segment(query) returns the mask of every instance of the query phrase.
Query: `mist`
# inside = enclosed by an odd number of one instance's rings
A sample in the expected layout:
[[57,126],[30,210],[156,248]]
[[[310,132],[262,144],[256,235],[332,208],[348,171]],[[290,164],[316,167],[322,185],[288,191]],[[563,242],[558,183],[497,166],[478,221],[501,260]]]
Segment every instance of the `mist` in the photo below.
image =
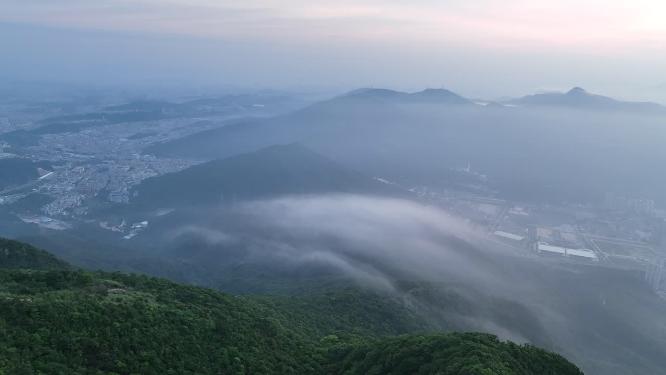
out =
[[[584,369],[593,373],[641,373],[641,361],[662,365],[661,344],[652,334],[655,324],[663,326],[665,307],[641,289],[641,275],[633,272],[619,273],[590,265],[564,264],[537,258],[526,258],[515,250],[500,243],[472,223],[434,206],[406,200],[373,196],[328,194],[313,196],[295,196],[241,203],[216,213],[207,213],[207,223],[182,229],[180,242],[196,252],[196,238],[204,240],[209,251],[226,253],[217,266],[210,263],[214,256],[204,257],[213,269],[228,262],[230,242],[243,248],[243,252],[233,252],[234,264],[253,264],[265,270],[287,270],[295,275],[301,272],[314,273],[351,280],[361,288],[374,290],[390,299],[394,299],[437,329],[480,330],[493,333],[505,339],[548,347],[576,360]],[[618,350],[618,335],[627,335],[637,346]],[[188,258],[187,251],[180,255]]]

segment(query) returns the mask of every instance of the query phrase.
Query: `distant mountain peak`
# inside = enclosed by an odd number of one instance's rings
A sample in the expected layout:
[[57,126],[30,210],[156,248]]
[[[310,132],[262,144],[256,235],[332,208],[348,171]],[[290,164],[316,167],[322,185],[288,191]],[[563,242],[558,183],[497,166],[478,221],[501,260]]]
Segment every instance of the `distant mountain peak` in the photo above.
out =
[[246,200],[295,194],[334,193],[383,194],[396,194],[398,189],[385,185],[355,171],[344,167],[336,162],[311,150],[299,142],[290,144],[274,145],[248,153],[236,155],[225,159],[217,159],[190,167],[181,171],[144,179],[134,190],[133,202],[143,208],[148,207],[158,208],[194,205],[210,205],[241,200]]
[[440,89],[434,88],[427,88],[419,92],[414,93],[414,95],[448,95],[446,96],[453,95],[458,96],[458,95],[451,91],[443,88],[438,88]]
[[470,104],[471,101],[449,90],[441,88],[427,88],[421,91],[410,93],[380,88],[361,88],[350,92],[343,96],[349,98],[377,99],[386,100],[396,100],[408,102],[423,102],[449,104]]
[[529,95],[506,103],[523,106],[554,106],[596,110],[609,111],[623,111],[653,113],[666,113],[666,108],[656,103],[644,102],[635,102],[623,101],[601,95],[590,93],[580,87],[575,87],[565,93],[549,93]]
[[588,95],[588,92],[584,89],[578,86],[573,88],[566,93],[566,95]]
[[449,90],[441,88],[439,89],[432,88],[428,88],[421,91],[410,94],[410,97],[417,100],[421,100],[437,102],[449,104],[471,104],[471,101]]
[[354,97],[381,97],[385,98],[406,95],[405,93],[389,89],[379,88],[362,88],[351,91],[343,96]]
[[3,238],[0,238],[0,269],[22,269],[45,270],[65,270],[71,268],[68,264],[45,251],[36,248],[28,244]]

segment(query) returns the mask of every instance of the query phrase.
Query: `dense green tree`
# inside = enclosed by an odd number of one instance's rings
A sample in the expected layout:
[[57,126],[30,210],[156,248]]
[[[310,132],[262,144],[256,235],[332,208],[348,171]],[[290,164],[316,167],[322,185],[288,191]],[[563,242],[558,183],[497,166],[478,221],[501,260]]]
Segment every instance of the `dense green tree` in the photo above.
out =
[[48,254],[19,243],[2,241],[0,247],[3,251],[6,268],[0,267],[0,375],[29,374],[400,374],[478,375],[495,374],[520,375],[580,375],[580,371],[560,356],[533,347],[498,341],[496,337],[483,334],[416,335],[388,337],[395,334],[419,329],[409,318],[396,313],[390,303],[362,293],[344,290],[313,297],[288,298],[268,297],[257,298],[229,296],[212,290],[179,284],[147,276],[75,270]]
[[0,238],[0,268],[18,268],[41,269],[67,269],[70,267],[67,264],[49,253],[24,243],[12,240]]

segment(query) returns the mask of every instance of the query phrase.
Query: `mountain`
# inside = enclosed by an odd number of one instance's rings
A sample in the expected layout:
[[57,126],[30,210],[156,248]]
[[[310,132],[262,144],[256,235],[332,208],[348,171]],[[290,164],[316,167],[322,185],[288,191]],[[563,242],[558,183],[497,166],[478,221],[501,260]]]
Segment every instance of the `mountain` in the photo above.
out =
[[24,269],[47,270],[61,270],[68,269],[69,265],[47,252],[36,248],[30,245],[21,242],[0,238],[0,269]]
[[166,281],[142,276],[76,271],[4,271],[0,272],[0,317],[2,334],[0,338],[0,372],[10,374],[56,373],[77,374],[99,373],[104,374],[136,373],[147,374],[242,374],[255,373],[278,374],[300,374],[317,373],[320,366],[315,346],[281,324],[274,313],[263,311],[259,305],[209,290],[177,285]]
[[[372,176],[381,176],[385,170],[374,168],[370,170],[366,169],[367,155],[374,155],[377,151],[382,164],[391,163],[393,167],[388,170],[402,169],[406,161],[395,160],[395,147],[404,147],[397,139],[386,139],[397,131],[411,133],[402,135],[402,141],[407,141],[412,145],[410,138],[418,135],[418,124],[414,124],[411,113],[451,112],[456,113],[475,111],[479,106],[447,90],[431,89],[411,94],[385,89],[360,89],[338,97],[320,102],[289,114],[267,119],[243,121],[220,128],[198,133],[176,140],[147,147],[144,152],[152,155],[171,157],[191,157],[207,159],[216,159],[254,151],[275,144],[300,143],[313,150],[338,162],[344,159],[353,159],[357,161],[351,168]],[[408,170],[421,172],[419,166],[409,165]],[[408,124],[415,125],[414,129],[402,128]]]
[[382,100],[396,103],[427,104],[452,105],[471,105],[474,103],[451,91],[444,89],[435,89],[429,88],[418,92],[408,93],[388,89],[372,88],[362,88],[350,92],[340,97],[332,99],[333,101],[340,100],[344,100],[348,98],[370,100]]
[[398,190],[340,165],[298,144],[272,146],[250,153],[208,162],[181,171],[147,179],[134,189],[132,203],[142,207],[170,207],[186,205],[205,205],[289,194],[340,193],[371,193],[396,194]]
[[[254,151],[271,145],[298,142],[346,167],[370,176],[377,176],[408,186],[424,185],[439,188],[465,188],[483,185],[505,199],[540,202],[575,202],[599,204],[611,185],[624,195],[654,200],[659,204],[666,204],[666,175],[658,172],[666,162],[666,151],[662,145],[666,132],[662,117],[655,112],[606,110],[580,110],[580,108],[642,108],[642,104],[626,104],[576,90],[566,94],[552,94],[523,100],[527,102],[561,103],[557,105],[532,105],[489,107],[478,105],[415,105],[408,94],[384,90],[363,90],[322,102],[289,114],[259,121],[243,122],[196,134],[145,149],[146,153],[170,157],[191,157],[211,160]],[[472,173],[455,173],[470,164]],[[421,96],[443,96],[427,90]],[[473,179],[482,175],[488,178],[486,182]]]
[[592,110],[613,111],[623,111],[666,114],[666,107],[660,105],[655,103],[645,102],[631,102],[621,101],[608,97],[589,93],[585,90],[579,87],[575,87],[565,93],[548,93],[531,95],[507,102],[509,104],[527,106],[544,106],[567,107]]
[[389,89],[377,88],[361,88],[359,89],[353,90],[346,94],[340,97],[342,98],[349,97],[355,98],[374,99],[394,100],[392,99],[404,99],[410,95],[406,93]]
[[466,105],[470,105],[475,104],[467,99],[451,91],[444,89],[434,89],[430,88],[422,91],[410,94],[410,98],[416,102],[420,102],[436,104],[445,104]]
[[[330,320],[330,314],[315,314],[305,321],[294,319],[288,312],[249,297],[234,297],[207,289],[180,285],[164,280],[144,276],[76,270],[20,270],[0,268],[0,372],[10,374],[54,373],[81,374],[95,373],[190,374],[362,374],[369,373],[478,374],[495,373],[529,375],[545,374],[576,375],[583,373],[562,357],[531,346],[503,342],[490,335],[470,333],[461,334],[413,335],[394,338],[353,334],[355,321],[347,321],[335,332],[313,334],[320,323]],[[340,314],[343,307],[337,305],[332,314]]]

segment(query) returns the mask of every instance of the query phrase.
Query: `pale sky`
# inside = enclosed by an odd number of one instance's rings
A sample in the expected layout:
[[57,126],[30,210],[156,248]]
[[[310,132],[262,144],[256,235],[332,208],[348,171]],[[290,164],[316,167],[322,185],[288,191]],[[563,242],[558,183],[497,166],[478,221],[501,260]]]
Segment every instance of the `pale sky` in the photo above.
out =
[[660,0],[504,0],[339,0],[326,2],[313,0],[0,0],[0,46],[2,53],[0,79],[66,80],[79,82],[144,83],[171,81],[180,84],[222,84],[252,87],[329,87],[337,90],[369,85],[408,89],[445,86],[469,96],[492,97],[579,86],[620,97],[666,101],[666,1]]

